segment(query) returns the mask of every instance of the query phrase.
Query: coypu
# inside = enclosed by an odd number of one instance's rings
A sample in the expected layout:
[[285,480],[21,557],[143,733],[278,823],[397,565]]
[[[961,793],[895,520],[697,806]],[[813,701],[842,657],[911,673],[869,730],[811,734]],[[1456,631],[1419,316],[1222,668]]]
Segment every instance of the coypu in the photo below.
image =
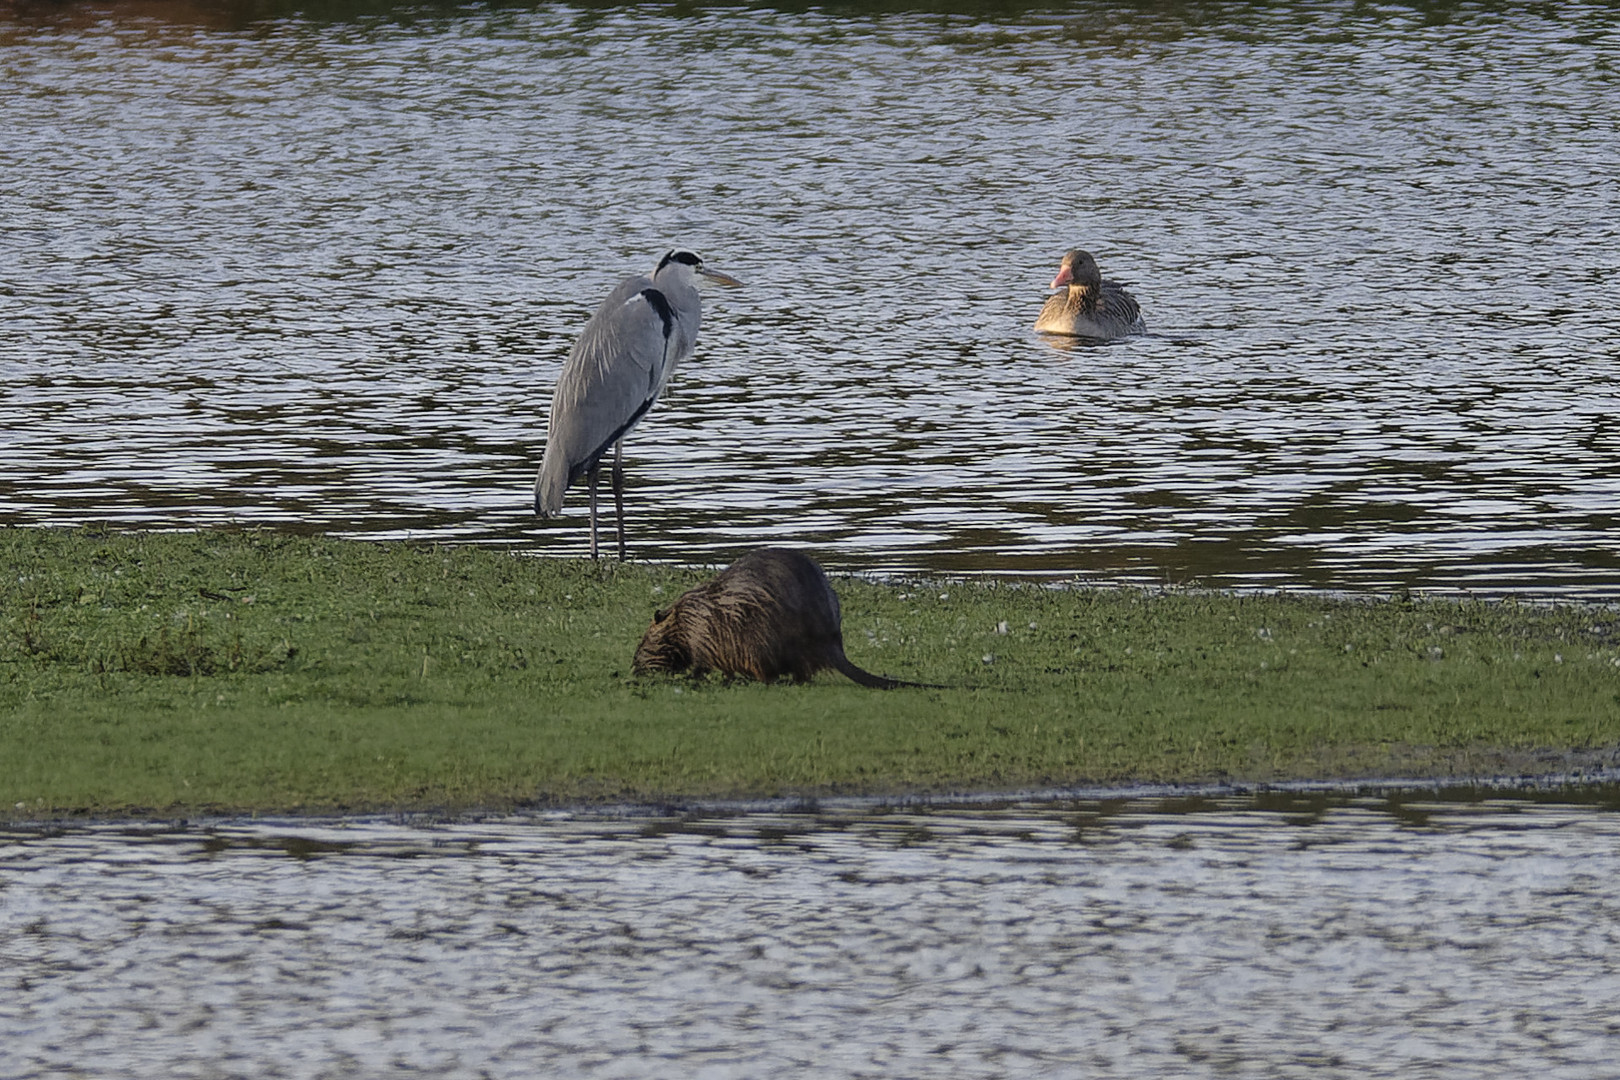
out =
[[637,675],[688,671],[697,678],[714,669],[728,677],[743,676],[768,683],[788,674],[797,682],[807,682],[817,671],[834,668],[862,686],[884,689],[925,685],[877,676],[853,665],[844,654],[839,601],[820,566],[801,551],[779,548],[760,548],[745,555],[713,579],[684,592],[670,608],[658,611],[634,655],[633,670]]

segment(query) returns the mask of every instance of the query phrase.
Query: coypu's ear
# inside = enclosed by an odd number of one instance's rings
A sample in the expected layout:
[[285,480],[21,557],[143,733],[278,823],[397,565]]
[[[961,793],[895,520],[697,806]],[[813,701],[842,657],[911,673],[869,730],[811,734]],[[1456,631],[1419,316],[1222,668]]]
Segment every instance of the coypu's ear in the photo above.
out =
[[670,614],[670,609],[656,609],[653,616],[653,620],[655,624],[664,622]]

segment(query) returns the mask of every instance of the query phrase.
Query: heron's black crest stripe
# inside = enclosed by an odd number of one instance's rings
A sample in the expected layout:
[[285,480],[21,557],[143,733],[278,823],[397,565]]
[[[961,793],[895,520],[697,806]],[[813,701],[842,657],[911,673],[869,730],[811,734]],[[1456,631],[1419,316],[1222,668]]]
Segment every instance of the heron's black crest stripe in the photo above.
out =
[[658,265],[657,270],[661,270],[671,261],[680,262],[693,267],[701,266],[702,262],[701,258],[692,251],[677,249],[667,253]]
[[663,327],[663,337],[667,340],[672,332],[674,317],[674,313],[667,299],[662,292],[656,289],[649,288],[641,291],[640,296],[657,312],[661,319]]
[[567,486],[571,486],[581,478],[599,466],[601,460],[612,448],[617,441],[645,415],[655,401],[654,397],[649,396],[635,411],[627,421],[613,432],[601,445],[571,469]]

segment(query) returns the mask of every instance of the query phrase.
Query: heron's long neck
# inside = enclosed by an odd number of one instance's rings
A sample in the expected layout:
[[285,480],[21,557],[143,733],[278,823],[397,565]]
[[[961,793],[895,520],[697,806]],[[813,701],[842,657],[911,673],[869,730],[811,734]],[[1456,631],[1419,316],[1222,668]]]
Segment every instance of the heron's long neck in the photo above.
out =
[[[654,287],[663,292],[679,318],[689,312],[695,315],[699,310],[700,296],[695,284],[675,273],[667,272],[654,276]],[[695,335],[695,326],[689,329]]]

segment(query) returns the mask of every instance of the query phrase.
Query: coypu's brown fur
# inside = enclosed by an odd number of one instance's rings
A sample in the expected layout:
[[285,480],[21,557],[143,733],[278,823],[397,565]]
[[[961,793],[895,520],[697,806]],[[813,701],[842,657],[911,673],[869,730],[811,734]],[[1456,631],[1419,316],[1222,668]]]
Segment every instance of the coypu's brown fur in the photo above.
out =
[[683,593],[669,609],[658,611],[634,655],[633,671],[638,675],[689,671],[695,678],[715,670],[729,677],[744,676],[766,683],[786,675],[805,683],[819,670],[835,669],[863,686],[885,689],[920,685],[874,675],[854,665],[844,656],[839,601],[818,564],[799,550],[763,547],[747,554],[713,579]]

